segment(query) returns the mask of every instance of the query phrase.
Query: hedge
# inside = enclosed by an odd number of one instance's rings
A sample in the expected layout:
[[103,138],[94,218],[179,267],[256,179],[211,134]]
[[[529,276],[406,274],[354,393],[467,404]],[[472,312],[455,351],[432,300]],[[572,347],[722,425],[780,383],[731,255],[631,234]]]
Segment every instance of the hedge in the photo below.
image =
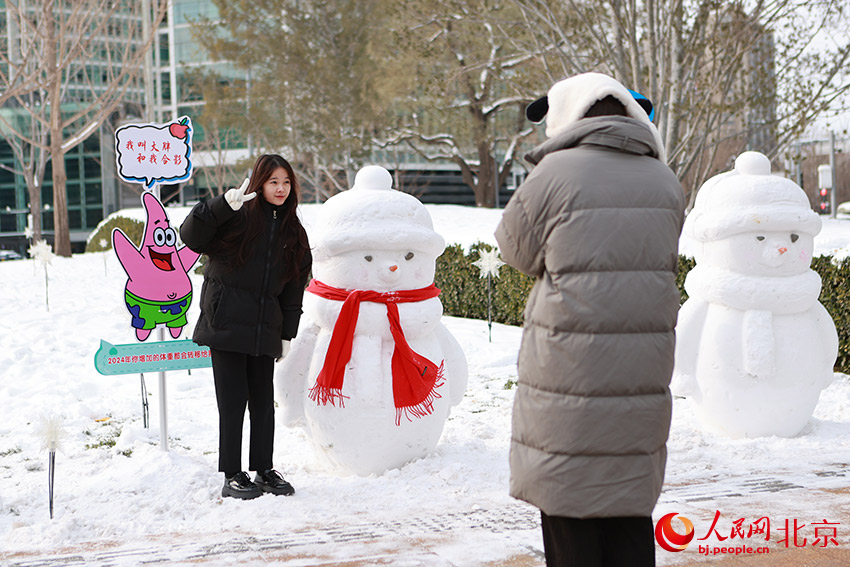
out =
[[[435,285],[442,290],[440,297],[446,316],[487,320],[487,279],[480,277],[480,269],[472,264],[479,259],[482,250],[490,251],[495,248],[491,245],[479,242],[472,246],[467,254],[460,245],[449,245],[443,254],[437,259]],[[839,350],[835,368],[839,372],[850,373],[850,269],[850,258],[837,262],[827,255],[813,258],[812,267],[823,279],[820,300],[831,316],[838,331]],[[523,312],[527,298],[536,280],[507,265],[500,267],[499,277],[491,278],[492,307],[491,315],[494,322],[518,326],[523,325]],[[144,224],[139,221],[123,217],[115,217],[101,227],[91,238],[86,249],[87,253],[112,248],[111,232],[114,227],[121,228],[133,242],[141,242]],[[688,272],[695,266],[695,259],[679,255],[677,282],[683,304],[688,297],[684,289],[684,282]],[[195,269],[196,273],[202,273],[206,258],[202,256]],[[101,247],[99,241],[103,237],[107,242],[106,248]]]
[[[478,242],[466,254],[460,245],[449,246],[438,260],[435,281],[436,286],[442,290],[440,297],[446,315],[487,320],[487,280],[480,277],[480,270],[472,264],[479,259],[481,250],[493,250],[493,246]],[[850,258],[835,263],[829,255],[813,258],[812,267],[822,278],[820,301],[830,314],[837,329],[839,340],[839,350],[835,368],[839,372],[850,373],[850,273]],[[501,266],[498,278],[491,278],[492,306],[492,320],[499,323],[521,326],[523,322],[523,311],[528,296],[535,282],[534,278],[528,276],[509,266]],[[677,282],[683,304],[688,297],[684,289],[684,282],[688,272],[695,266],[695,259],[679,255]]]
[[838,332],[839,346],[838,356],[835,365],[836,370],[843,373],[850,373],[850,290],[847,286],[850,282],[850,257],[835,263],[831,256],[821,256],[813,258],[812,267],[822,278],[822,287],[820,297],[820,301],[832,318]]
[[[110,219],[98,228],[91,236],[86,246],[85,252],[98,252],[112,249],[112,233],[114,228],[120,228],[133,244],[140,245],[144,234],[144,223],[138,220],[120,216],[117,216]],[[101,244],[101,240],[105,241],[105,246]]]
[[[472,264],[480,258],[480,250],[493,250],[493,246],[479,242],[472,247],[469,253],[465,254],[461,245],[450,245],[437,260],[435,284],[442,291],[440,297],[446,315],[487,320],[487,278],[480,278],[480,269]],[[534,284],[534,279],[506,265],[501,267],[498,278],[491,278],[492,308],[492,321],[512,325],[522,325],[525,302]]]

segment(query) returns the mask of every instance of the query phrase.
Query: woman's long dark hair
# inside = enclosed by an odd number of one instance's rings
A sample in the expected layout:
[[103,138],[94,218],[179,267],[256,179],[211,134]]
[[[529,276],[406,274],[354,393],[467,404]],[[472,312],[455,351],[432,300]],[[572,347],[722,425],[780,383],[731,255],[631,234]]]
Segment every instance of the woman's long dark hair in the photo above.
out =
[[278,230],[278,247],[276,260],[288,268],[288,273],[296,279],[300,278],[301,264],[309,246],[306,233],[297,216],[296,211],[300,198],[300,187],[292,167],[284,158],[276,154],[265,154],[258,158],[251,173],[249,184],[246,193],[257,193],[257,197],[244,203],[238,230],[233,231],[221,240],[218,252],[232,258],[230,264],[234,268],[244,265],[253,250],[257,240],[263,232],[265,221],[263,211],[263,202],[262,188],[264,184],[278,168],[283,168],[288,174],[291,185],[290,194],[278,210],[282,217]]

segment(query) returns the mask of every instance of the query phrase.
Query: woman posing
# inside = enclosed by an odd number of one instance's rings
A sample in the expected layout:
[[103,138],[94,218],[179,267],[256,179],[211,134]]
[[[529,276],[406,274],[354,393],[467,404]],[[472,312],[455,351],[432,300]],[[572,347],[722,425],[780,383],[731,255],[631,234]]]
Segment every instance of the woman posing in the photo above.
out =
[[[181,238],[190,249],[208,256],[200,302],[201,313],[193,335],[194,342],[210,347],[219,417],[219,469],[226,476],[221,496],[249,499],[265,493],[292,495],[295,489],[273,468],[274,420],[273,368],[275,359],[282,356],[284,343],[295,337],[301,313],[302,300],[312,261],[306,233],[296,215],[300,189],[291,165],[279,155],[263,155],[258,158],[251,175],[240,187],[195,206],[181,227]],[[249,469],[257,472],[253,482],[242,468],[242,430],[246,405],[250,416]]]

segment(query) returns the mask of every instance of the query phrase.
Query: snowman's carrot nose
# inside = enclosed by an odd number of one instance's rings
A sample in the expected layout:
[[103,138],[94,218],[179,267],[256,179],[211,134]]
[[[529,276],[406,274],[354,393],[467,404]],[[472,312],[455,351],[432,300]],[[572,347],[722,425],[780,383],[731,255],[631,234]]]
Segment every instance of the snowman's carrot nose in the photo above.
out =
[[786,253],[788,249],[787,247],[780,247],[778,250],[780,254],[780,255]]
[[389,269],[391,272],[395,272],[398,268],[398,266],[397,265],[393,265],[389,267]]

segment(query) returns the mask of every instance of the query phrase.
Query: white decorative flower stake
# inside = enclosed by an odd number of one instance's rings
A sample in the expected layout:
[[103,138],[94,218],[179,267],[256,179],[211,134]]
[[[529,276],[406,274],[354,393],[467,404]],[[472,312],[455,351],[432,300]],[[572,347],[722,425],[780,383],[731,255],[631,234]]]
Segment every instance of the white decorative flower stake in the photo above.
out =
[[496,249],[480,252],[480,258],[472,264],[480,269],[480,278],[487,278],[488,302],[488,338],[492,343],[492,321],[491,310],[492,304],[491,281],[491,277],[499,277],[499,269],[505,264],[498,256],[498,252]]
[[49,506],[49,510],[50,518],[53,519],[54,501],[53,495],[55,472],[55,458],[56,450],[60,447],[61,438],[63,434],[61,417],[55,416],[42,417],[41,430],[43,441],[43,445],[49,452],[48,488]]
[[48,278],[47,265],[50,264],[55,256],[50,245],[43,239],[38,241],[28,248],[28,252],[33,259],[41,262],[44,268],[45,278],[45,296],[47,309],[49,312],[48,283]]
[[104,274],[107,275],[107,260],[108,252],[107,245],[110,243],[104,238],[99,239],[99,244],[102,250],[104,251],[103,256],[104,270]]

